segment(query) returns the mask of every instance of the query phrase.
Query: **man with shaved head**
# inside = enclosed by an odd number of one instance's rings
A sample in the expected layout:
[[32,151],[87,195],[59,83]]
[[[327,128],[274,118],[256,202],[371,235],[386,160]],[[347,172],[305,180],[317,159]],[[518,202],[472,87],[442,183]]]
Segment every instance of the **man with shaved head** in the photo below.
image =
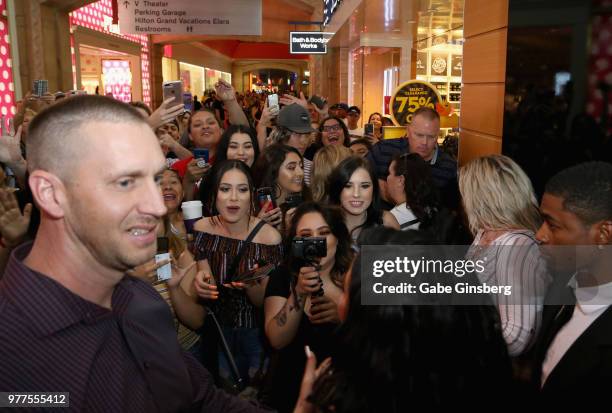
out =
[[110,98],[99,96],[78,96],[69,98],[45,110],[32,121],[27,144],[29,183],[36,204],[41,212],[41,222],[35,240],[14,250],[0,285],[0,392],[67,392],[71,410],[112,412],[195,411],[255,412],[260,409],[213,388],[211,377],[195,360],[182,351],[178,343],[170,310],[158,293],[145,282],[126,275],[126,271],[149,260],[155,254],[158,224],[166,211],[158,182],[166,164],[154,132],[134,108]]

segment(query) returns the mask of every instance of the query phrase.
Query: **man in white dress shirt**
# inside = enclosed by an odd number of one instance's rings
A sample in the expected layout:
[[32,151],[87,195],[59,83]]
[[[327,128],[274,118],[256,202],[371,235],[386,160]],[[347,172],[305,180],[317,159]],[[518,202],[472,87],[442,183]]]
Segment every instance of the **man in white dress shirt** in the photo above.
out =
[[569,283],[564,282],[565,298],[557,297],[556,303],[545,308],[543,329],[539,341],[535,378],[541,388],[544,404],[549,407],[556,405],[587,407],[609,399],[608,393],[612,387],[612,274],[612,164],[601,162],[589,162],[564,170],[552,178],[547,184],[540,208],[544,222],[535,237],[542,243],[543,252],[549,257],[552,268],[556,273],[573,273]]

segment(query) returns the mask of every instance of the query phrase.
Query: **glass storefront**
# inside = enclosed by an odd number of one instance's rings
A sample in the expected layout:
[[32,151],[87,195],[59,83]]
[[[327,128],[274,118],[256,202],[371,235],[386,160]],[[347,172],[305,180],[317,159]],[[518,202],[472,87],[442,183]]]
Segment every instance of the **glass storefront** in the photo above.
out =
[[[431,84],[441,100],[439,105],[430,104],[426,99],[416,99],[414,105],[404,105],[405,110],[414,111],[422,104],[431,105],[442,115],[442,137],[458,126],[462,80],[463,36],[463,18],[464,0],[363,0],[339,29],[329,45],[333,50],[324,58],[334,60],[340,74],[346,66],[348,84],[338,87],[338,101],[358,106],[362,109],[361,123],[366,123],[370,114],[377,112],[390,115],[393,109],[389,104],[397,87],[408,81],[417,80]],[[402,119],[411,118],[402,115]]]
[[221,79],[225,80],[226,82],[231,83],[231,73],[229,73],[217,70],[206,68],[205,85],[205,90],[213,90],[216,83]]

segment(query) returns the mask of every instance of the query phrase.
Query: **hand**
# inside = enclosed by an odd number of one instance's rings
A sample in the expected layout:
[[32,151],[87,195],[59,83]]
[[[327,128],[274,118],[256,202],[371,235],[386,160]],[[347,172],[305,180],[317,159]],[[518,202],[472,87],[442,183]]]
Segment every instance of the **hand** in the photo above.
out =
[[202,179],[207,172],[208,172],[212,165],[208,164],[203,167],[198,167],[196,159],[192,159],[188,164],[186,169],[185,180],[188,182],[195,183]]
[[270,127],[271,125],[271,119],[277,116],[279,111],[278,106],[269,107],[267,101],[267,99],[259,121],[258,126],[259,127]]
[[286,211],[285,216],[285,226],[286,228],[290,228],[291,224],[291,221],[294,215],[297,208],[295,207]]
[[246,290],[250,285],[247,284],[243,282],[236,282],[232,281],[232,282],[224,284],[222,285],[225,287],[230,289],[239,290]]
[[28,203],[25,207],[23,213],[20,211],[18,203],[12,189],[6,188],[0,188],[0,233],[3,242],[8,249],[16,246],[22,242],[27,232],[30,223],[32,210],[32,204]]
[[281,208],[277,207],[267,212],[264,212],[271,206],[271,201],[267,201],[262,208],[257,217],[265,221],[269,224],[277,228],[280,226],[282,219],[282,213]]
[[171,262],[170,258],[156,263],[154,258],[146,263],[127,271],[127,274],[134,277],[139,278],[150,283],[153,283],[157,281],[157,269]]
[[315,109],[319,114],[320,121],[322,121],[329,116],[329,104],[327,99],[325,99],[325,103],[323,107],[324,108],[319,109],[318,106],[314,105],[313,105]]
[[340,320],[338,312],[338,306],[332,299],[324,295],[311,298],[311,306],[309,318],[312,324],[332,323],[339,324]]
[[149,124],[154,130],[172,120],[184,112],[184,104],[180,103],[173,106],[169,106],[174,99],[175,98],[168,98],[152,113],[148,120]]
[[376,136],[376,134],[373,135],[369,134],[365,134],[364,137],[365,138],[369,141],[371,145],[375,145],[378,141],[379,140]]
[[316,355],[306,346],[305,350],[307,359],[299,394],[298,400],[293,413],[312,413],[316,411],[314,406],[308,401],[308,398],[311,394],[315,383],[319,377],[328,372],[331,366],[331,359],[329,357],[320,364],[317,369],[317,362]]
[[296,293],[301,296],[309,295],[319,290],[321,282],[319,274],[317,270],[313,267],[302,267],[299,272],[298,277],[296,288]]
[[210,300],[214,300],[218,299],[219,295],[218,289],[211,274],[201,270],[195,275],[194,285],[197,295],[203,299]]
[[174,150],[174,148],[177,143],[177,142],[173,137],[168,134],[165,133],[159,136],[159,142],[162,147],[168,150]]
[[231,84],[222,79],[218,79],[220,80],[214,85],[217,97],[222,101],[225,102],[236,100],[235,90]]
[[303,93],[304,92],[300,92],[300,98],[295,97],[291,95],[284,95],[279,98],[279,103],[286,105],[290,105],[296,103],[308,110],[308,102],[305,97]]
[[166,281],[169,289],[173,289],[179,286],[185,275],[189,273],[191,270],[197,263],[194,261],[186,267],[179,267],[175,260],[172,260],[172,277]]
[[20,126],[14,136],[7,135],[0,137],[0,162],[8,164],[14,164],[23,161],[23,158],[21,152],[21,146],[22,126]]

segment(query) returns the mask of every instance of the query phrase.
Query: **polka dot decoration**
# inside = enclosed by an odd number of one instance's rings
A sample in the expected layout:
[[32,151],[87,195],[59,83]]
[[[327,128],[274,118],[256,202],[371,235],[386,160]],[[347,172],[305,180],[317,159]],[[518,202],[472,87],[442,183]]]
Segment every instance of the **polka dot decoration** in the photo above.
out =
[[[141,65],[142,91],[143,101],[150,105],[151,101],[150,74],[149,64],[150,58],[150,41],[148,35],[122,34],[118,34],[110,31],[110,24],[112,21],[112,4],[111,0],[101,0],[80,8],[70,13],[70,21],[71,27],[80,26],[93,30],[101,32],[140,44],[141,48]],[[74,37],[71,35],[71,44],[73,71],[73,82],[76,86],[76,56],[74,52]]]
[[[597,16],[592,19],[591,42],[590,59],[589,57],[588,99],[586,107],[587,113],[596,119],[600,118],[603,110],[604,101],[602,91],[600,87],[602,83],[607,83],[608,87],[611,91],[608,92],[608,100],[612,102],[612,45],[610,44],[612,39],[612,14],[606,13]],[[599,0],[601,8],[612,5],[612,1],[608,0]],[[608,122],[609,127],[608,134],[612,133],[612,112],[608,111],[610,118]]]
[[7,17],[6,0],[0,0],[0,114],[6,117],[11,117],[16,113],[14,92],[12,65],[9,30]]

